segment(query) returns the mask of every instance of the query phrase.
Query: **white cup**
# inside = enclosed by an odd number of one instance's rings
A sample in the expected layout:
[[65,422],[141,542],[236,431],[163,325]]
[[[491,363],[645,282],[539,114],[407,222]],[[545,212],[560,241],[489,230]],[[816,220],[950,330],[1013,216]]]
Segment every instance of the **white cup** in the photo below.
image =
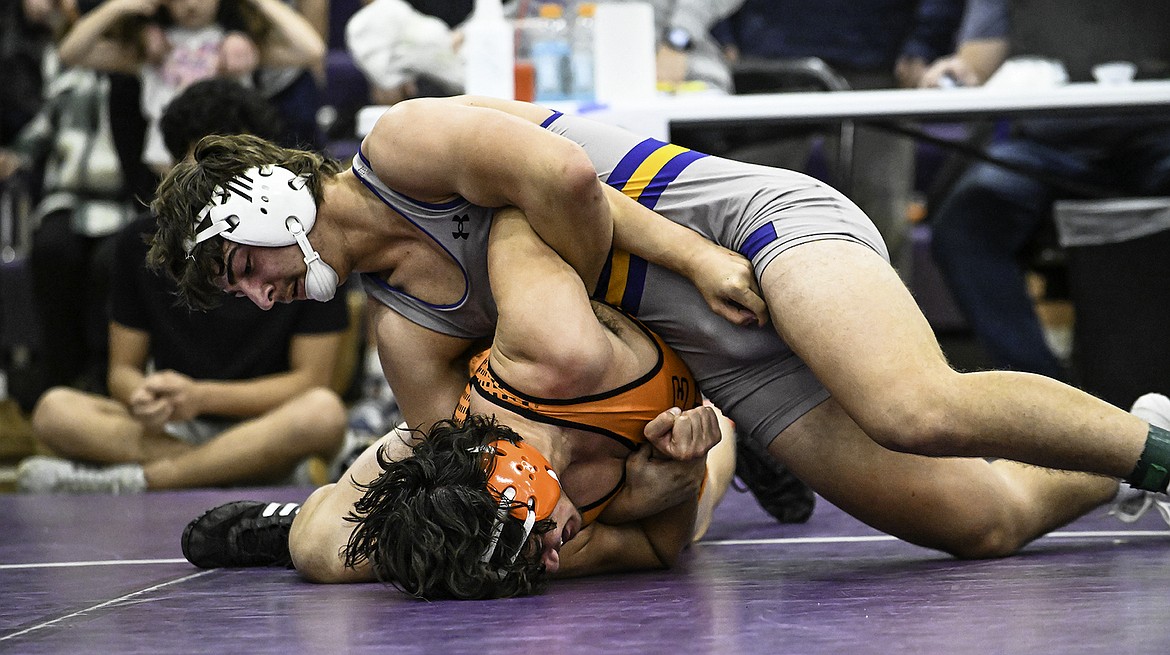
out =
[[1134,63],[1125,61],[1103,63],[1092,67],[1092,74],[1098,83],[1106,85],[1123,85],[1132,82],[1136,74],[1137,68]]

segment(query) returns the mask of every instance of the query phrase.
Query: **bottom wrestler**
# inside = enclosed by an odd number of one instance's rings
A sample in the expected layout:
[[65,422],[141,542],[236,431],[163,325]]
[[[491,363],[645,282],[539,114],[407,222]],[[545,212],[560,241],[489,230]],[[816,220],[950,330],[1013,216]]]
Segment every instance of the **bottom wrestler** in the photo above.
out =
[[[541,589],[548,573],[566,576],[670,566],[697,529],[704,529],[732,474],[733,439],[729,423],[709,407],[698,406],[698,388],[683,362],[650,331],[608,306],[591,303],[580,276],[539,240],[518,211],[499,212],[492,227],[489,269],[500,317],[491,351],[478,366],[461,412],[495,413],[498,423],[473,414],[467,421],[442,422],[425,438],[410,444],[392,433],[364,452],[339,483],[316,490],[294,522],[291,514],[265,516],[262,503],[234,503],[212,510],[192,523],[184,534],[184,554],[198,566],[221,566],[292,562],[305,578],[321,583],[384,579],[417,596],[476,598],[517,595]],[[254,558],[257,531],[271,532],[267,552]],[[523,470],[523,477],[502,483],[507,471]],[[281,536],[292,523],[290,552]],[[696,494],[706,480],[701,504]],[[337,520],[320,521],[322,513]]]

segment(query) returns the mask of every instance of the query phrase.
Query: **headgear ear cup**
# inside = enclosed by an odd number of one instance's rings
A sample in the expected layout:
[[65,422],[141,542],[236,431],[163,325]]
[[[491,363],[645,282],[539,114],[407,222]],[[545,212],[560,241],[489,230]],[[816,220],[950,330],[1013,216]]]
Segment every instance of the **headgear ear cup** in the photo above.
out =
[[317,209],[313,195],[307,187],[305,179],[280,166],[254,167],[216,187],[209,202],[197,216],[195,222],[195,237],[186,244],[189,254],[196,245],[217,235],[235,243],[265,247],[281,247],[296,243],[286,217],[295,217],[305,233],[311,232],[315,224]]

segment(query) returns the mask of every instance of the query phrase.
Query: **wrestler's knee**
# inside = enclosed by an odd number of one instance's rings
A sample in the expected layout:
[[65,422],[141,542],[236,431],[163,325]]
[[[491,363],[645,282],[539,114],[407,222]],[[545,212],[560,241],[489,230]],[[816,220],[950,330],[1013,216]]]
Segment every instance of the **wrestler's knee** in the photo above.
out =
[[986,504],[986,507],[965,517],[961,532],[953,536],[945,546],[940,549],[958,558],[965,559],[989,559],[1010,556],[1019,551],[1027,542],[1019,528],[1019,522],[1014,519],[1010,509]]
[[885,448],[899,452],[928,456],[967,456],[967,446],[971,431],[963,422],[963,413],[954,400],[956,394],[960,393],[959,374],[951,372],[943,375],[929,376],[891,386],[875,398],[870,399],[855,418],[869,437]]
[[906,400],[899,399],[876,414],[859,421],[868,436],[880,445],[892,451],[929,456],[936,456],[954,454],[956,435],[954,428],[945,412],[945,407],[928,401]]

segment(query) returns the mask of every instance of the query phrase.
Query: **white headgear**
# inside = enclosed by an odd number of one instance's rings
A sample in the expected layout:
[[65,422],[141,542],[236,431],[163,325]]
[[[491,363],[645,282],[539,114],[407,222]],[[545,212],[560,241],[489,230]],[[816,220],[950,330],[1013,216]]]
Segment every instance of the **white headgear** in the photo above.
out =
[[338,283],[338,275],[311,246],[306,235],[314,227],[317,209],[313,196],[307,187],[305,179],[280,166],[267,165],[253,168],[215,188],[210,201],[197,217],[195,238],[187,242],[186,251],[189,256],[196,245],[216,235],[239,244],[267,247],[280,247],[297,244],[302,251],[307,268],[305,283],[306,295],[311,299],[323,302],[333,299]]

